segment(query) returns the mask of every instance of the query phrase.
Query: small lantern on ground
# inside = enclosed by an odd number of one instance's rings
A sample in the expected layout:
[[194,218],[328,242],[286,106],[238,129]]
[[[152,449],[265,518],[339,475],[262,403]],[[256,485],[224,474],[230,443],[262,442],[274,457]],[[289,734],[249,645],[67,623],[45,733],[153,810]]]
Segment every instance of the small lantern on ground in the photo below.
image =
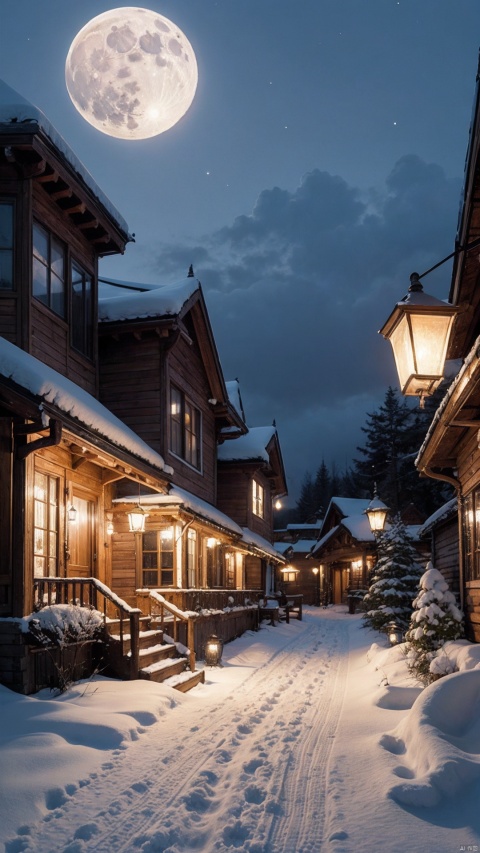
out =
[[387,634],[391,647],[402,643],[403,639],[403,633],[400,627],[393,621],[387,625]]
[[449,338],[455,316],[459,308],[423,292],[418,273],[411,273],[409,292],[395,307],[380,332],[392,345],[402,394],[406,396],[419,396],[420,406],[424,406],[424,397],[433,394],[443,378],[444,368]]
[[205,664],[212,667],[217,666],[221,666],[221,659],[223,651],[223,642],[217,635],[213,634],[208,639],[205,646],[205,651],[204,655],[205,659]]
[[387,516],[390,508],[380,500],[377,493],[376,485],[375,485],[373,498],[364,512],[367,516],[370,526],[371,531],[375,534],[382,532],[384,529]]

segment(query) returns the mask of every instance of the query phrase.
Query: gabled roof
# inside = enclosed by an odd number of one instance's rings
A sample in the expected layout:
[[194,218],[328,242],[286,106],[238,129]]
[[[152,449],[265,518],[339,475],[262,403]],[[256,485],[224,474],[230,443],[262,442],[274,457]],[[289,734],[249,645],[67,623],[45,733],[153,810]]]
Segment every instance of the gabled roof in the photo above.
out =
[[250,463],[257,463],[265,472],[267,476],[273,479],[275,486],[275,492],[278,496],[287,494],[286,478],[277,430],[275,426],[268,427],[251,427],[246,434],[220,445],[217,450],[218,462],[226,464],[239,462]]
[[[0,79],[0,136],[4,150],[8,147],[10,160],[21,169],[25,168],[31,177],[41,183],[47,192],[55,192],[57,205],[83,227],[85,234],[98,244],[100,253],[123,252],[126,243],[133,239],[124,220],[96,183],[91,175],[66,142],[39,108],[35,106]],[[65,187],[73,192],[69,194],[60,192]]]
[[215,416],[222,422],[235,428],[236,434],[243,434],[247,429],[243,419],[229,399],[201,285],[191,269],[187,277],[171,284],[144,285],[111,279],[100,279],[101,295],[99,299],[99,334],[109,334],[161,327],[188,334],[182,322],[190,315],[196,334],[198,345],[208,378],[211,394],[210,402]]
[[436,526],[444,523],[453,518],[457,519],[458,503],[457,497],[453,498],[444,504],[438,509],[428,518],[426,520],[420,528],[418,534],[420,538],[430,533]]
[[26,392],[45,417],[45,428],[47,427],[49,418],[67,416],[69,425],[76,424],[88,430],[90,434],[103,438],[112,446],[125,451],[162,472],[172,474],[173,470],[165,464],[162,456],[156,452],[125,424],[90,394],[59,373],[0,336],[0,399],[8,397],[9,389]]

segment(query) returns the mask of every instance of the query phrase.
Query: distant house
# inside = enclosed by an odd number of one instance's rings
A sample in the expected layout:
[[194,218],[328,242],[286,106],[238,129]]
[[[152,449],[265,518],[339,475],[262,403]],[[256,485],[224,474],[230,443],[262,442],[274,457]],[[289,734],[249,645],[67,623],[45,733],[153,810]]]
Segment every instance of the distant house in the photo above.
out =
[[[235,387],[225,383],[200,283],[191,271],[179,282],[165,287],[98,279],[98,262],[103,255],[123,253],[131,237],[124,221],[42,113],[3,83],[0,87],[0,435],[0,681],[24,693],[37,689],[53,677],[31,637],[22,631],[21,618],[52,604],[91,607],[104,613],[103,666],[111,672],[134,678],[183,678],[181,689],[188,689],[182,661],[164,661],[163,631],[189,648],[189,667],[195,670],[194,653],[201,654],[212,630],[226,640],[258,625],[258,601],[285,558],[273,547],[271,499],[286,490],[278,433],[270,428],[260,458],[235,463],[237,476],[217,454],[238,441],[258,446],[261,433],[248,429]],[[84,664],[93,663],[91,645]]]
[[284,530],[274,530],[275,546],[284,556],[286,560],[286,565],[280,568],[280,587],[289,595],[302,595],[306,604],[318,605],[320,601],[320,571],[318,566],[309,558],[320,533],[322,522],[319,520],[313,523],[290,523]]
[[[377,544],[365,512],[370,502],[365,499],[333,497],[330,502],[320,532],[320,537],[311,552],[310,559],[319,564],[320,592],[322,602],[337,604],[346,603],[349,593],[368,589],[371,573],[377,560]],[[418,515],[414,507],[407,507],[403,519],[412,542],[418,551],[421,559],[427,561],[429,554],[429,545],[419,538],[420,524],[416,523]]]

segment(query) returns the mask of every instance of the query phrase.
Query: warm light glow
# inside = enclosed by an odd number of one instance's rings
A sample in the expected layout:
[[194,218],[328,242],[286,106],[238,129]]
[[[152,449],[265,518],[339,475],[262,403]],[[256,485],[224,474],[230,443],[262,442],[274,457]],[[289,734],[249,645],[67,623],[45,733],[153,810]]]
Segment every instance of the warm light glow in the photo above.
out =
[[135,7],[125,7],[107,11],[90,20],[79,32],[72,43],[66,59],[65,77],[67,89],[74,105],[83,118],[99,131],[112,136],[132,140],[152,137],[167,130],[177,123],[188,110],[194,98],[198,80],[197,62],[192,46],[182,31],[171,21],[154,11]]
[[442,380],[449,338],[457,308],[423,292],[418,276],[415,272],[411,277],[411,285],[407,295],[395,308],[380,332],[392,345],[402,394],[422,397],[433,393]]
[[206,543],[208,548],[214,548],[217,544],[217,539],[214,537],[208,537]]
[[145,530],[145,523],[147,515],[143,509],[140,505],[128,512],[129,528],[130,532],[139,533],[143,533]]
[[351,564],[352,570],[356,571],[360,571],[362,568],[362,561],[363,560],[359,559],[358,560],[354,560]]
[[106,531],[107,535],[113,535],[114,531],[114,526],[113,521],[107,521],[106,527]]
[[316,568],[312,568],[312,571],[315,576],[317,576],[319,572],[319,568],[315,567]]
[[172,525],[171,527],[165,528],[160,531],[160,536],[163,542],[164,541],[172,541],[174,534]]
[[374,496],[365,511],[364,511],[368,519],[371,531],[374,533],[380,532],[384,530],[385,524],[389,509],[378,497],[375,486]]
[[279,510],[282,508],[282,504],[280,500],[278,499],[277,499],[274,504],[274,508],[275,510]]

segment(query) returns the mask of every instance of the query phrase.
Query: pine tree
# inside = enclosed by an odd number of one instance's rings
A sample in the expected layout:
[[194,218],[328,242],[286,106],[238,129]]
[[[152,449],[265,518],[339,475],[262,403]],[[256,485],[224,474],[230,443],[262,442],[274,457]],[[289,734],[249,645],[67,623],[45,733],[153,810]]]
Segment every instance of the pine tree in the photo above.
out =
[[401,519],[397,517],[391,526],[378,537],[377,544],[378,559],[368,592],[364,599],[365,610],[364,621],[372,628],[387,633],[389,623],[393,621],[401,630],[406,630],[409,624],[413,602],[418,590],[418,585],[422,570],[418,557]]
[[317,505],[317,510],[323,515],[324,515],[332,496],[330,475],[324,460],[322,460],[321,464],[317,471],[314,483],[314,491],[315,501]]
[[463,636],[463,615],[456,605],[455,597],[449,590],[443,575],[429,562],[426,570],[419,582],[419,592],[413,604],[414,608],[406,636],[406,645],[407,663],[409,670],[415,677],[426,685],[454,670],[446,655],[438,653],[446,642],[456,640]]
[[305,523],[315,515],[318,509],[315,495],[314,482],[311,474],[307,472],[302,483],[300,497],[296,504],[300,524],[301,523]]

